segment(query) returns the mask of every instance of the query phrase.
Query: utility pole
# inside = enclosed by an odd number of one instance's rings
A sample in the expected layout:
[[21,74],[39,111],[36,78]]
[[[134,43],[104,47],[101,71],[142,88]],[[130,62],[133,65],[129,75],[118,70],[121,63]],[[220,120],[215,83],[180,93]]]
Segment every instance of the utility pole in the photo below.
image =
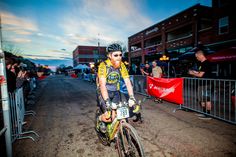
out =
[[2,41],[3,43],[2,38],[2,28],[1,17],[1,13],[0,16],[0,47],[1,45],[0,49],[2,50],[3,48],[3,46]]
[[99,36],[100,34],[98,32],[98,60],[100,57],[100,40]]

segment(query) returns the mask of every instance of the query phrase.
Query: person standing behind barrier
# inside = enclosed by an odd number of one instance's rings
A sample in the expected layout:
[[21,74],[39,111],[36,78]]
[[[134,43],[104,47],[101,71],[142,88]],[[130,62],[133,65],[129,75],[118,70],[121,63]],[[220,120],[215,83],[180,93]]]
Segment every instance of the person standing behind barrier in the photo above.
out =
[[[155,78],[161,78],[162,73],[162,69],[158,66],[157,65],[156,61],[153,61],[152,64],[152,71],[151,76]],[[156,99],[153,101],[160,103],[162,103],[162,99],[158,98],[154,98]]]
[[[200,61],[200,65],[199,66],[198,71],[194,70],[189,70],[189,74],[196,77],[201,78],[210,78],[211,76],[211,68],[210,64],[207,59],[203,51],[204,50],[198,49],[200,48],[196,48],[194,49],[195,53],[195,56],[198,61]],[[203,80],[199,82],[201,83],[198,88],[198,98],[200,103],[202,107],[204,112],[210,113],[212,105],[210,99],[210,94],[211,96],[209,89],[206,88],[211,85],[208,85],[206,80]]]
[[14,63],[13,59],[9,58],[6,58],[6,68],[7,82],[8,92],[10,93],[14,93],[14,92],[16,89],[16,76],[12,70],[10,70],[14,67],[12,67]]
[[146,76],[150,76],[152,72],[152,69],[151,69],[149,64],[147,63],[146,62],[145,67],[140,69],[142,74],[142,75]]
[[162,73],[162,69],[158,66],[157,65],[156,61],[153,61],[152,64],[152,71],[151,76],[155,78],[161,78]]
[[[151,66],[147,63],[146,63],[144,68],[140,68],[141,74],[144,76],[150,76],[151,76],[152,70],[150,67]],[[146,81],[146,77],[145,78],[145,80],[143,80],[143,85],[141,85],[143,89],[141,89],[142,91],[142,93],[147,93],[147,89],[146,85],[147,87]]]
[[24,64],[20,64],[19,71],[17,75],[16,82],[16,88],[21,88],[24,84],[26,80],[27,70],[26,69],[26,65]]

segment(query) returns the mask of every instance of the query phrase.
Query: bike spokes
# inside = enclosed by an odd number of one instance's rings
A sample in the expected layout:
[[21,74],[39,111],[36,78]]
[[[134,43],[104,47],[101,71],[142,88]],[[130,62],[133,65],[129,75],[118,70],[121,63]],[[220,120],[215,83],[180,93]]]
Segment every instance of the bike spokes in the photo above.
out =
[[144,154],[143,149],[136,132],[133,127],[126,123],[122,125],[121,129],[118,134],[118,140],[117,144],[119,145],[118,148],[119,148],[118,151],[120,157],[133,157],[144,156]]

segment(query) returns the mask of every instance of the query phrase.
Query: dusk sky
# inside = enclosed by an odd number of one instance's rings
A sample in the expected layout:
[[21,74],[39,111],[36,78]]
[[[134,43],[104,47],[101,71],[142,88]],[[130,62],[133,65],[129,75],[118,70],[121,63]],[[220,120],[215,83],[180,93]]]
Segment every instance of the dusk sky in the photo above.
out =
[[52,66],[57,66],[61,64],[72,65],[72,51],[79,45],[97,45],[99,39],[102,47],[112,42],[119,41],[127,45],[128,37],[173,15],[198,3],[208,6],[211,6],[211,0],[0,0],[0,11],[2,22],[3,46],[11,45],[21,51],[20,55],[31,60],[36,63],[46,64]]

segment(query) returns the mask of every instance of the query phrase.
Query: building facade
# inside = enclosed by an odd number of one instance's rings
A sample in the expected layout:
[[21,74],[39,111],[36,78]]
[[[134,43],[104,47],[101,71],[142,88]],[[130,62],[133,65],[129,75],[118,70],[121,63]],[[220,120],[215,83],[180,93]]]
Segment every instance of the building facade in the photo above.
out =
[[235,16],[233,16],[233,1],[229,0],[212,0],[212,7],[203,6],[199,4],[193,6],[152,26],[141,31],[133,35],[128,38],[129,62],[134,64],[149,62],[155,60],[159,60],[163,54],[168,55],[170,59],[180,55],[200,44],[205,46],[213,50],[217,50],[232,46],[236,46],[236,23]]
[[89,65],[91,63],[95,63],[102,59],[104,59],[106,55],[106,47],[100,46],[81,46],[79,45],[73,52],[73,66],[75,67],[79,64],[84,64]]

